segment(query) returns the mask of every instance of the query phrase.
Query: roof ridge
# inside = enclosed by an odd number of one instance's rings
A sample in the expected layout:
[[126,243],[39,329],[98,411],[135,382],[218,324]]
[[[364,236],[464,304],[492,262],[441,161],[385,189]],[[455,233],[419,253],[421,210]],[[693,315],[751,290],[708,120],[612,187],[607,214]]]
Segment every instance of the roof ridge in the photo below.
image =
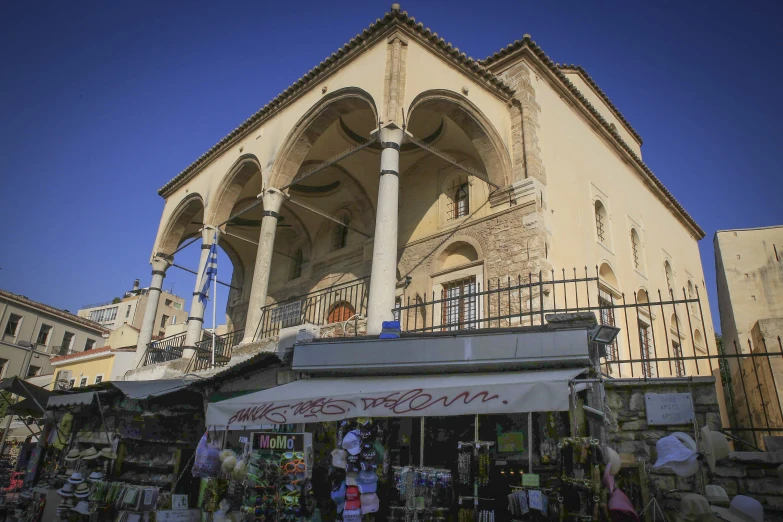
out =
[[582,74],[590,85],[618,118],[628,129],[635,138],[639,141],[640,145],[644,143],[640,135],[626,119],[605,93],[581,65],[567,64],[556,64],[556,66],[563,70],[572,69]]
[[532,51],[535,55],[572,93],[613,137],[618,143],[632,158],[641,169],[645,172],[656,187],[660,189],[666,198],[682,216],[686,222],[692,226],[701,237],[698,239],[703,239],[706,235],[704,231],[651,170],[610,124],[569,79],[564,74],[558,64],[552,61],[536,43],[529,34],[525,34],[521,40],[517,40],[482,61],[484,65],[493,63],[526,46]]
[[39,302],[35,301],[24,296],[0,289],[0,296],[16,300],[26,305],[71,321],[79,323],[84,326],[98,330],[105,333],[111,332],[99,324],[88,319],[80,317],[76,315]]
[[317,65],[262,107],[158,190],[159,195],[165,197],[184,182],[194,172],[225,147],[235,138],[240,135],[267,116],[275,112],[289,98],[300,92],[314,80],[330,70],[332,66],[355,54],[355,51],[390,24],[397,23],[418,35],[434,48],[449,56],[452,60],[481,78],[493,88],[497,89],[510,96],[514,91],[499,78],[485,67],[480,61],[468,56],[411,16],[405,11],[393,9],[385,14],[383,18],[378,18],[366,28]]

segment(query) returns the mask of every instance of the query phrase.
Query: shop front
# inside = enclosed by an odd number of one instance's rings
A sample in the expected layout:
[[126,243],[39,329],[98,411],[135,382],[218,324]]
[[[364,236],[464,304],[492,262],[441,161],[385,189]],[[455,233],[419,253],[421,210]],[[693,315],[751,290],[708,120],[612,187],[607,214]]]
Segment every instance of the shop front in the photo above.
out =
[[[581,367],[543,370],[439,374],[315,377],[209,404],[205,422],[222,449],[231,448],[252,472],[232,477],[233,495],[224,507],[228,512],[240,511],[254,520],[419,520],[446,521],[559,520],[568,513],[592,513],[599,481],[594,492],[591,479],[602,463],[596,440],[582,435],[587,433],[580,413],[587,389],[582,381],[587,368]],[[591,482],[564,485],[563,475]],[[291,436],[301,437],[303,445],[289,450]],[[268,469],[270,474],[259,476],[254,471]],[[273,461],[281,463],[277,469],[268,464]]]

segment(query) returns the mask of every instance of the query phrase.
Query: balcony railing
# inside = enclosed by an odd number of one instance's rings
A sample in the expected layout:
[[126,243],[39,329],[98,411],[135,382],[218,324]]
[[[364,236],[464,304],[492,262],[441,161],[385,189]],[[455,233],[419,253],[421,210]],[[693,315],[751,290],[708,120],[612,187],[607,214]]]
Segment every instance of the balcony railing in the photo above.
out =
[[179,359],[182,357],[183,351],[182,347],[185,341],[186,332],[182,332],[162,339],[150,342],[147,346],[146,352],[140,361],[139,366],[144,366]]
[[[244,334],[244,330],[238,330],[214,337],[214,366],[225,366],[231,360],[233,349],[242,339]],[[196,345],[197,350],[188,367],[187,372],[204,370],[213,366],[213,340],[211,334],[206,334],[203,340]]]
[[256,340],[274,336],[278,334],[280,329],[307,323],[322,325],[351,320],[356,320],[357,315],[366,316],[367,296],[369,288],[369,278],[360,278],[279,302],[262,308],[262,319],[254,336]]

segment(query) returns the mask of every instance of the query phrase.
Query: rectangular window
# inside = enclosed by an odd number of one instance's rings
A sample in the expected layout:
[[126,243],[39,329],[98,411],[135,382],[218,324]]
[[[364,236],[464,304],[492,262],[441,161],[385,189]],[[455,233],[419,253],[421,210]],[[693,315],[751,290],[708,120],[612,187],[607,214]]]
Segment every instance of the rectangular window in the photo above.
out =
[[675,359],[676,371],[676,375],[679,377],[685,377],[685,364],[683,359],[683,355],[682,348],[680,343],[672,339],[672,355]]
[[8,361],[9,360],[5,359],[0,358],[0,377],[1,379],[4,375],[4,373],[5,367]]
[[52,326],[44,324],[42,324],[39,331],[36,343],[41,346],[47,346],[49,341],[50,334],[52,330]]
[[644,377],[655,377],[657,368],[651,360],[651,353],[649,325],[640,321],[639,322],[639,337],[641,353],[641,357],[644,361],[642,364],[642,372]]
[[177,318],[176,316],[172,316],[171,320],[171,324],[174,325],[178,324],[177,323]]
[[97,375],[95,378],[95,379],[94,383],[97,384],[101,383],[103,379],[103,376],[101,375]]
[[169,319],[169,316],[164,314],[163,316],[162,314],[161,320],[160,327],[165,328]]
[[126,319],[128,318],[131,310],[131,305],[127,305],[126,310]]
[[173,306],[175,309],[180,310],[182,309],[182,303],[176,302],[175,303],[174,301]]
[[172,306],[172,300],[170,299],[166,299],[164,303],[165,305],[165,306],[169,307]]
[[16,336],[19,330],[23,318],[19,315],[11,313],[9,318],[4,331],[5,335]]
[[28,369],[27,378],[34,377],[39,375],[41,370],[41,367],[30,365]]
[[87,339],[85,344],[84,351],[88,351],[93,349],[95,344],[95,340],[89,339]]
[[474,295],[476,291],[476,279],[475,276],[463,279],[444,284],[442,292],[442,323],[445,330],[449,330],[470,329],[477,328],[476,322],[477,297]]
[[64,332],[63,338],[58,355],[65,355],[71,350],[74,337],[74,334],[69,332]]
[[84,387],[87,386],[88,378],[88,377],[84,376],[86,377],[81,377],[80,382],[80,387]]
[[[602,325],[615,326],[615,315],[613,305],[607,293],[599,289],[598,303],[600,308],[600,322]],[[615,338],[611,345],[607,346],[606,362],[619,360],[619,352],[617,338]]]

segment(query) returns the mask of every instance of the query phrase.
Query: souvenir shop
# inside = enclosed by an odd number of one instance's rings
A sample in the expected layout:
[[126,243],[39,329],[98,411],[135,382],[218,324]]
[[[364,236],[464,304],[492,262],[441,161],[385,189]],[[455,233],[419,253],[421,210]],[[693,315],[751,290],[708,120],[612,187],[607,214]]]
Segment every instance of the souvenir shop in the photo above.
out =
[[255,521],[300,520],[372,520],[423,521],[599,520],[599,510],[606,507],[601,475],[606,466],[598,439],[590,437],[583,409],[588,391],[583,369],[479,374],[326,378],[308,379],[208,404],[206,420],[209,433],[204,442],[213,446],[215,476],[223,480],[220,516],[239,511]]
[[196,497],[199,481],[193,481],[189,469],[199,437],[204,431],[203,406],[202,396],[187,389],[187,382],[169,381],[104,383],[86,391],[51,396],[48,401],[50,425],[38,448],[36,465],[29,467],[23,494],[30,501],[18,520],[33,522],[39,520],[84,520],[99,521],[150,520],[154,511],[170,509],[177,494]]

